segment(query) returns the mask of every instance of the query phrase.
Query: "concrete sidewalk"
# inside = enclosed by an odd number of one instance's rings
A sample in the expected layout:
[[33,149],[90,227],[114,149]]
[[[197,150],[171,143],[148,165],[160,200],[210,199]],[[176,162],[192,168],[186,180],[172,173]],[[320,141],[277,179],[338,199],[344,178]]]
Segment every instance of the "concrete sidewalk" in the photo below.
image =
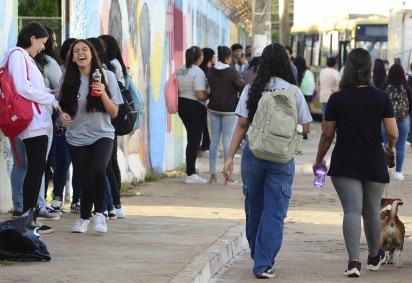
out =
[[[48,263],[14,263],[0,266],[0,282],[178,282],[207,282],[218,272],[212,282],[241,282],[250,282],[254,280],[251,273],[252,263],[246,260],[233,274],[224,271],[234,263],[239,253],[247,258],[247,246],[244,235],[244,218],[242,185],[226,186],[222,184],[185,185],[182,177],[164,179],[158,182],[145,184],[131,192],[132,196],[122,198],[128,218],[108,221],[108,234],[98,235],[92,232],[92,222],[85,234],[69,233],[78,215],[65,213],[59,221],[43,222],[55,228],[55,233],[41,236],[52,255],[52,261]],[[293,188],[293,195],[287,220],[284,242],[276,269],[278,279],[284,282],[325,282],[344,280],[342,275],[345,263],[343,239],[340,228],[342,216],[341,207],[328,178],[325,189],[317,190],[312,185],[311,165],[315,157],[320,130],[319,123],[313,123],[308,140],[303,142],[303,155],[296,156],[296,175]],[[407,227],[407,238],[412,234],[412,212],[409,208],[412,198],[411,153],[407,154],[405,162],[405,182],[390,182],[387,195],[400,197],[407,202],[398,212]],[[404,269],[397,269],[392,278],[386,276],[386,281],[410,282],[405,274],[409,274],[412,265],[411,248],[411,238],[405,242]],[[208,178],[208,159],[200,157],[198,166],[202,177]],[[2,215],[0,220],[6,220],[8,216]],[[239,168],[240,160],[235,162]],[[218,166],[223,167],[223,161]],[[234,177],[240,179],[239,174]]]

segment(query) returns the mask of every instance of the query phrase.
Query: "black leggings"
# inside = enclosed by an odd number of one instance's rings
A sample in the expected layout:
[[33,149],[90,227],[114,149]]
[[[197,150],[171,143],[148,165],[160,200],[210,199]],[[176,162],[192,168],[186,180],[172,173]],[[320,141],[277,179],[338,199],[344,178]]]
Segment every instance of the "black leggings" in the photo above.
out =
[[112,153],[110,158],[109,161],[106,172],[109,182],[111,190],[111,194],[113,199],[113,204],[115,208],[119,208],[121,205],[120,196],[121,180],[121,176],[117,158],[117,137],[115,137],[114,140]]
[[179,107],[179,115],[182,120],[187,132],[186,162],[186,172],[188,176],[196,173],[195,165],[198,152],[203,131],[206,124],[207,111],[205,106],[199,102],[191,99],[180,98],[178,103]]
[[23,211],[25,212],[32,208],[36,206],[38,197],[40,191],[41,185],[46,163],[46,158],[48,142],[48,137],[45,135],[29,138],[23,140],[25,147],[27,166],[27,172],[23,184]]
[[106,170],[112,150],[113,144],[113,140],[109,138],[103,138],[90,145],[84,146],[75,146],[69,145],[69,151],[74,168],[77,172],[81,182],[83,189],[81,200],[81,219],[89,219],[94,203],[94,211],[102,213],[106,189]]

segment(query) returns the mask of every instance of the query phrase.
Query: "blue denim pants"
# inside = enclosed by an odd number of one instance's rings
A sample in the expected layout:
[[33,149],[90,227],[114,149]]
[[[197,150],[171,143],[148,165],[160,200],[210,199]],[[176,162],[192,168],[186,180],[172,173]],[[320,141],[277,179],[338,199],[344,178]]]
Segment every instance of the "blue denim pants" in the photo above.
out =
[[[71,163],[71,159],[69,154],[68,145],[65,135],[66,130],[62,128],[60,133],[56,135],[55,160],[55,165],[53,177],[53,195],[61,197],[63,200],[63,193],[67,178],[67,174]],[[73,190],[72,203],[76,203],[80,200],[82,191],[82,187],[76,171],[73,169],[72,184]]]
[[243,152],[241,162],[241,170],[244,186],[246,221],[246,235],[254,262],[253,272],[255,276],[259,275],[268,268],[272,268],[282,243],[283,238],[284,218],[286,217],[292,190],[291,188],[295,170],[295,166],[293,157],[288,163],[277,163],[260,159],[254,156],[248,146],[248,142],[246,142]]
[[218,154],[220,141],[222,137],[222,139],[224,154],[224,160],[226,161],[228,154],[229,149],[234,130],[235,129],[238,117],[234,114],[230,115],[217,114],[209,111],[210,122],[211,126],[211,141],[209,149],[210,151],[209,155],[210,171],[211,174],[217,174],[217,164]]
[[[409,116],[404,119],[404,120],[396,122],[398,127],[399,135],[398,140],[395,146],[396,148],[396,156],[395,161],[396,165],[395,166],[396,172],[402,172],[404,159],[405,159],[405,144],[408,137],[408,135],[410,128],[410,121]],[[383,123],[381,124],[381,128],[383,139],[386,146],[387,143],[387,138]]]

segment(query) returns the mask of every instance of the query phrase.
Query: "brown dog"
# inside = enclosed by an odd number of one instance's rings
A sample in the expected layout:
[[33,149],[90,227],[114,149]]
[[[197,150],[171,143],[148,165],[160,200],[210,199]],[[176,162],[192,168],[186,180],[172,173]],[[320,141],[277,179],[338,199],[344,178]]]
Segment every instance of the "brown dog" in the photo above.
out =
[[404,224],[400,221],[397,215],[398,205],[402,205],[403,201],[400,199],[388,199],[382,198],[381,203],[381,212],[380,212],[382,224],[382,228],[380,244],[380,249],[384,250],[387,255],[386,264],[392,264],[394,252],[396,251],[397,265],[398,268],[404,267],[401,258],[401,253],[403,249],[405,232],[405,228]]

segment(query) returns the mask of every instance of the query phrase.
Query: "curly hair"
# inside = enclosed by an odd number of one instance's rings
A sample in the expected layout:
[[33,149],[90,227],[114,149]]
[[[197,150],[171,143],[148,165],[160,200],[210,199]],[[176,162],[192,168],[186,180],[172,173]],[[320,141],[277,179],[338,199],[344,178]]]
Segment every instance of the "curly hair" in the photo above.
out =
[[272,78],[280,78],[292,84],[296,85],[296,80],[291,67],[289,58],[286,52],[285,47],[277,43],[266,46],[263,50],[256,76],[249,89],[247,104],[247,109],[249,110],[248,121],[251,123],[256,112],[258,104],[263,92],[267,89],[269,83]]
[[[69,58],[66,67],[66,71],[64,75],[63,82],[61,89],[61,96],[60,105],[63,111],[73,117],[76,115],[78,108],[78,102],[77,95],[79,91],[81,83],[81,76],[80,71],[76,63],[72,60],[75,46],[79,43],[85,43],[89,48],[92,54],[91,63],[91,70],[89,76],[89,81],[92,81],[93,70],[99,69],[101,74],[105,73],[101,65],[98,55],[93,46],[89,41],[82,39],[74,41],[69,52]],[[106,112],[100,97],[95,97],[91,96],[91,86],[89,86],[89,91],[87,97],[87,103],[86,108],[87,112]],[[108,88],[108,83],[106,80],[106,76],[102,75],[102,82],[105,86],[105,91],[111,99],[111,95]]]

